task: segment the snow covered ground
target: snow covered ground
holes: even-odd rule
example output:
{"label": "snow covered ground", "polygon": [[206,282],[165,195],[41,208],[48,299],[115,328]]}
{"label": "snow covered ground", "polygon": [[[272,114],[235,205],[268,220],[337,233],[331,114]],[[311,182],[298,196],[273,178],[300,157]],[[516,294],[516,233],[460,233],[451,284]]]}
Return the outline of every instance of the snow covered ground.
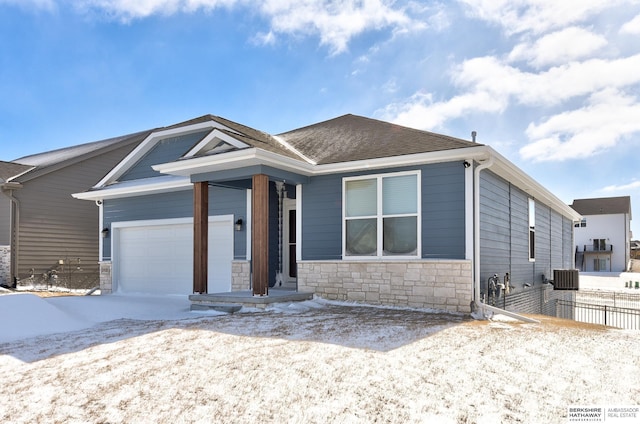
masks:
{"label": "snow covered ground", "polygon": [[613,406],[640,405],[640,334],[542,317],[540,324],[521,323],[498,315],[493,321],[473,321],[467,317],[419,310],[380,308],[316,300],[291,304],[278,304],[266,310],[248,310],[232,315],[190,312],[186,297],[86,296],[43,298],[30,294],[11,294],[0,297],[0,422],[62,422],[66,423],[121,422],[262,422],[324,423],[328,422],[543,423],[566,423],[568,408],[588,405]]}
{"label": "snow covered ground", "polygon": [[632,293],[640,293],[640,289],[635,289],[636,282],[640,282],[640,273],[635,272],[597,273],[590,273],[580,272],[579,280],[581,289],[588,289],[607,290],[622,291]]}

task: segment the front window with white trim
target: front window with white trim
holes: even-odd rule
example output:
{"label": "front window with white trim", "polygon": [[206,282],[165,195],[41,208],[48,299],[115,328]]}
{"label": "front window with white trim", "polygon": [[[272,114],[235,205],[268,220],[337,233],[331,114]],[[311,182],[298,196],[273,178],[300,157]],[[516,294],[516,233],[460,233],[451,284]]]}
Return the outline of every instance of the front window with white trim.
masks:
{"label": "front window with white trim", "polygon": [[375,175],[371,176],[343,178],[343,251],[345,257],[420,257],[420,171]]}

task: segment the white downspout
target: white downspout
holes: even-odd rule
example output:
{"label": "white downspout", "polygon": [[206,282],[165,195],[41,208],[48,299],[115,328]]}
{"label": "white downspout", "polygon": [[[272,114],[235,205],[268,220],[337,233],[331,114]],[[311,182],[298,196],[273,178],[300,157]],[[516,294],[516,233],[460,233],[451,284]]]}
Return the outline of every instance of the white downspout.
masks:
{"label": "white downspout", "polygon": [[474,269],[473,277],[474,279],[474,300],[476,311],[480,313],[482,317],[486,317],[486,310],[501,314],[523,321],[533,323],[539,323],[539,321],[511,312],[492,306],[485,304],[480,301],[480,191],[480,172],[492,166],[494,162],[493,156],[489,154],[487,160],[476,167],[474,171],[474,259],[473,257]]}
{"label": "white downspout", "polygon": [[19,266],[19,256],[20,222],[20,201],[13,195],[13,191],[22,187],[22,185],[18,183],[13,183],[5,183],[0,186],[0,191],[11,200],[14,206],[15,215],[12,220],[11,229],[10,245],[11,247],[11,272],[13,281],[9,284],[12,284],[16,282],[18,278]]}
{"label": "white downspout", "polygon": [[103,253],[104,240],[102,233],[104,221],[103,218],[103,200],[96,200],[95,203],[98,206],[99,210],[98,241],[99,240],[98,246],[99,248],[99,262],[104,260]]}
{"label": "white downspout", "polygon": [[484,305],[480,301],[480,191],[480,172],[485,169],[490,168],[493,164],[493,156],[489,155],[488,159],[479,165],[474,170],[474,188],[473,192],[474,198],[474,256],[473,260],[474,266],[474,299],[476,310],[484,316]]}

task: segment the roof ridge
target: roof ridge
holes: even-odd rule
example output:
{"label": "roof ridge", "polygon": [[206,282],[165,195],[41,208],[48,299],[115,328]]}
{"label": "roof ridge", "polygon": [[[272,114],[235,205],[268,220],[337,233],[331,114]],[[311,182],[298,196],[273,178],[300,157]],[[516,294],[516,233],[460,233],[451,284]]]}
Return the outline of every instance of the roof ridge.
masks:
{"label": "roof ridge", "polygon": [[301,152],[290,144],[280,137],[276,135],[272,137],[281,144],[285,149],[290,151],[292,152],[301,158],[306,162],[313,165],[317,165],[317,161],[314,160],[310,158]]}
{"label": "roof ridge", "polygon": [[383,125],[400,128],[414,132],[431,135],[454,141],[467,143],[474,146],[481,146],[485,144],[476,142],[431,131],[420,129],[399,124],[365,116],[348,113],[336,117],[290,130],[277,135],[283,135],[291,132],[303,130],[317,126],[321,126],[333,121],[335,121],[349,117],[371,121]]}
{"label": "roof ridge", "polygon": [[[17,158],[11,162],[24,164],[29,165],[31,164],[20,162],[20,161],[25,159],[30,158],[64,152],[65,151],[77,150],[84,147],[88,147],[92,145],[113,141],[113,144],[147,132],[154,131],[152,130],[143,130],[124,135],[116,136],[94,141],[62,147],[55,149],[24,156]],[[110,144],[104,147],[110,146]]]}

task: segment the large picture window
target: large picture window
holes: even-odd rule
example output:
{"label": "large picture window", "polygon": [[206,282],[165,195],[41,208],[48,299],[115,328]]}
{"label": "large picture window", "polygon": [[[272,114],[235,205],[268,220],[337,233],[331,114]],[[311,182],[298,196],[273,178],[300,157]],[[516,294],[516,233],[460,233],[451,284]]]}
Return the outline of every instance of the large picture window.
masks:
{"label": "large picture window", "polygon": [[392,256],[415,257],[419,256],[420,212],[420,173],[416,172],[385,174],[374,176],[347,178],[343,179],[344,231],[344,257],[387,257]]}

